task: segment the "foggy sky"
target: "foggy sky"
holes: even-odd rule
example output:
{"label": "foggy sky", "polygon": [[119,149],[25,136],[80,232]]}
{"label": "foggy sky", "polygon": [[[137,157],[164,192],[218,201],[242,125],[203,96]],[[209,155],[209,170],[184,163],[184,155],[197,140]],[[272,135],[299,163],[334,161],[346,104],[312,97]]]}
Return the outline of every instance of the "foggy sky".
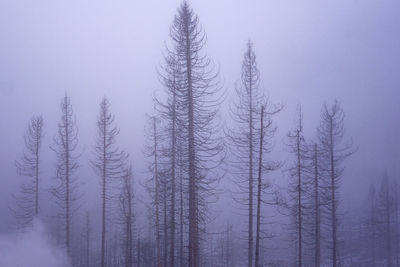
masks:
{"label": "foggy sky", "polygon": [[[241,63],[246,43],[249,38],[253,41],[261,76],[261,85],[269,94],[273,101],[284,103],[285,108],[277,119],[278,132],[274,156],[286,161],[288,155],[282,150],[282,142],[294,119],[296,106],[301,102],[307,136],[314,136],[322,104],[332,103],[335,97],[340,101],[346,114],[346,137],[354,141],[359,150],[346,164],[342,190],[345,202],[357,206],[364,198],[365,190],[373,179],[379,178],[386,166],[390,175],[400,177],[400,104],[400,1],[276,1],[254,0],[191,0],[191,4],[207,34],[207,53],[219,68],[223,87],[228,93],[225,107],[231,99],[235,82],[240,79]],[[98,188],[98,179],[88,165],[93,151],[96,118],[101,98],[105,95],[109,97],[112,111],[120,128],[119,145],[130,153],[136,179],[146,180],[146,166],[143,158],[145,114],[152,112],[152,97],[157,90],[163,90],[155,71],[162,62],[170,26],[181,0],[112,1],[28,1],[1,0],[0,6],[0,232],[6,231],[10,218],[8,206],[12,205],[11,193],[17,193],[19,183],[25,179],[16,174],[14,160],[21,158],[24,147],[23,139],[30,117],[35,114],[44,114],[45,138],[42,149],[43,179],[49,180],[54,174],[54,155],[48,148],[52,141],[60,115],[59,102],[66,91],[70,96],[79,127],[79,151],[83,151],[80,168],[77,175],[85,182],[86,197],[95,199]],[[280,172],[274,176],[285,176]]]}

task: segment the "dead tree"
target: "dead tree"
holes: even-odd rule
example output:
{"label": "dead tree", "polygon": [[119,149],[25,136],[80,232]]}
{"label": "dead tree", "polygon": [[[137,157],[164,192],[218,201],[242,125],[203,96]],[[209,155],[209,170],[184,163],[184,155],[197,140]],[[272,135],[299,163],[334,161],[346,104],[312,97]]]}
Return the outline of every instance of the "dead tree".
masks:
{"label": "dead tree", "polygon": [[100,113],[97,120],[97,134],[96,143],[94,147],[95,158],[91,162],[93,168],[95,172],[99,177],[101,181],[101,201],[102,205],[101,218],[102,227],[101,236],[101,266],[104,267],[106,264],[106,249],[107,227],[106,222],[108,218],[112,202],[116,197],[116,193],[112,190],[119,181],[123,174],[128,156],[124,151],[119,149],[116,145],[116,138],[119,133],[119,129],[114,124],[114,117],[110,111],[110,103],[105,96],[100,103]]}
{"label": "dead tree", "polygon": [[218,165],[219,161],[215,160],[221,148],[220,142],[215,138],[215,133],[218,129],[215,118],[220,100],[216,94],[218,90],[216,83],[217,74],[213,71],[210,59],[202,53],[205,42],[205,33],[201,28],[197,17],[185,0],[179,8],[170,30],[173,48],[171,52],[180,69],[179,82],[182,92],[181,102],[183,106],[185,117],[180,123],[182,128],[187,129],[187,169],[188,173],[189,239],[188,249],[189,253],[188,267],[197,267],[200,263],[200,222],[205,220],[205,206],[206,200],[213,192],[212,184],[216,179],[207,174]]}
{"label": "dead tree", "polygon": [[145,152],[146,157],[149,158],[149,165],[150,173],[153,175],[146,185],[146,188],[150,194],[152,198],[152,208],[154,207],[154,212],[151,208],[151,215],[153,215],[154,221],[155,248],[156,260],[156,266],[161,267],[161,238],[160,215],[161,193],[160,160],[160,152],[161,148],[160,139],[160,132],[159,127],[160,121],[157,117],[153,116],[149,118],[147,132],[147,146]]}
{"label": "dead tree", "polygon": [[24,137],[25,151],[21,159],[15,162],[18,174],[29,178],[29,181],[22,184],[20,189],[20,193],[16,198],[16,208],[13,210],[19,226],[24,227],[28,225],[32,222],[33,217],[38,216],[40,207],[39,202],[40,162],[41,150],[40,152],[43,136],[43,118],[40,116],[33,116],[30,121],[26,134]]}
{"label": "dead tree", "polygon": [[184,227],[187,223],[186,224],[185,208],[187,203],[184,196],[187,190],[187,184],[183,174],[187,173],[184,168],[186,166],[183,161],[185,156],[183,152],[184,150],[184,141],[182,137],[183,134],[180,130],[177,134],[178,136],[178,140],[180,140],[177,145],[177,158],[178,170],[177,175],[179,182],[179,222],[179,267],[185,267],[185,256],[184,249],[185,245],[184,244],[185,240],[184,231]]}
{"label": "dead tree", "polygon": [[175,266],[175,261],[176,231],[175,227],[176,221],[176,197],[177,193],[176,191],[178,166],[177,161],[178,154],[177,143],[182,140],[178,140],[178,131],[184,129],[179,129],[178,119],[180,121],[183,115],[181,102],[182,96],[179,82],[180,74],[179,65],[173,53],[167,50],[167,54],[165,57],[165,62],[159,73],[161,81],[165,88],[166,97],[166,101],[155,99],[157,110],[160,118],[164,119],[164,125],[165,129],[163,129],[164,135],[162,138],[166,145],[162,154],[166,158],[164,163],[165,171],[165,184],[166,188],[170,188],[169,197],[169,210],[168,214],[169,218],[169,260],[168,264],[172,267]]}
{"label": "dead tree", "polygon": [[56,154],[57,158],[56,167],[56,179],[58,183],[52,190],[52,194],[56,199],[62,210],[61,217],[64,221],[65,233],[65,243],[67,254],[70,254],[71,224],[72,216],[75,210],[74,205],[78,197],[77,192],[78,183],[77,179],[74,175],[78,167],[78,159],[79,155],[76,152],[78,141],[78,131],[75,118],[70,100],[66,93],[62,100],[61,105],[62,116],[58,126],[58,130],[57,134],[54,138],[54,144],[50,147]]}
{"label": "dead tree", "polygon": [[122,178],[122,188],[120,196],[120,207],[122,216],[122,220],[124,229],[123,232],[124,232],[123,236],[124,240],[123,242],[124,248],[124,261],[126,267],[133,267],[133,224],[135,218],[133,208],[134,203],[133,182],[132,167],[131,169],[131,165],[125,172],[125,174]]}
{"label": "dead tree", "polygon": [[289,141],[287,145],[289,152],[293,155],[294,159],[293,166],[289,170],[291,180],[288,188],[291,203],[289,208],[294,219],[294,225],[293,230],[295,234],[294,240],[297,245],[297,264],[299,267],[303,266],[303,249],[305,230],[305,210],[306,206],[305,201],[306,196],[305,174],[307,166],[307,158],[308,148],[303,135],[302,117],[301,108],[299,107],[297,124],[294,130],[287,134]]}
{"label": "dead tree", "polygon": [[[271,160],[265,160],[263,156],[271,153],[273,148],[272,139],[274,136],[277,129],[272,120],[273,116],[280,112],[283,106],[279,105],[273,105],[267,98],[263,106],[261,106],[260,125],[258,132],[259,133],[258,150],[258,156],[259,154],[258,163],[257,186],[257,201],[256,224],[255,262],[255,267],[260,267],[260,250],[261,245],[260,243],[262,239],[261,234],[262,233],[261,226],[262,222],[261,207],[262,204],[277,205],[279,204],[277,199],[276,192],[273,191],[270,182],[264,180],[263,175],[272,171],[274,171],[280,168],[280,162]],[[272,195],[272,199],[266,199],[264,194]]]}
{"label": "dead tree", "polygon": [[312,151],[310,152],[311,154],[310,176],[312,177],[311,181],[312,187],[310,194],[313,201],[312,206],[312,210],[311,215],[313,216],[313,220],[314,252],[314,259],[315,267],[319,267],[321,263],[321,199],[320,193],[321,189],[320,180],[321,179],[319,161],[319,153],[318,144],[314,143]]}
{"label": "dead tree", "polygon": [[229,160],[236,178],[235,181],[239,190],[235,197],[237,202],[246,206],[248,219],[247,224],[247,263],[248,267],[253,267],[254,245],[254,233],[253,229],[254,225],[254,177],[256,174],[255,162],[257,162],[257,154],[256,152],[258,140],[256,130],[256,123],[259,119],[261,106],[265,100],[259,89],[260,76],[256,61],[256,56],[253,50],[252,42],[247,42],[247,49],[244,55],[242,66],[241,83],[236,89],[237,100],[231,109],[231,116],[235,124],[227,133],[230,142],[231,154],[234,156]]}
{"label": "dead tree", "polygon": [[327,199],[327,210],[329,214],[328,221],[331,233],[331,251],[333,267],[338,266],[338,238],[337,234],[338,228],[338,206],[339,202],[338,195],[341,179],[344,169],[343,164],[344,160],[354,152],[351,142],[343,144],[344,130],[344,114],[339,102],[336,100],[330,109],[325,104],[321,114],[321,121],[317,131],[320,147],[321,158],[323,161],[323,171],[325,180],[324,187]]}

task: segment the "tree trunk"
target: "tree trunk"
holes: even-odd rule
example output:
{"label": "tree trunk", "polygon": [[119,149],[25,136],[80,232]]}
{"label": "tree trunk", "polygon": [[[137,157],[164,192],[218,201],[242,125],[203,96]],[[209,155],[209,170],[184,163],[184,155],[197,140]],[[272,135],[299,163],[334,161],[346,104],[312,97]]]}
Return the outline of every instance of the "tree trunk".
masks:
{"label": "tree trunk", "polygon": [[264,106],[262,106],[261,111],[261,121],[260,130],[259,151],[259,156],[258,177],[257,195],[257,199],[256,230],[256,240],[255,261],[255,267],[259,267],[259,258],[260,244],[261,212],[261,207],[262,177],[262,155],[263,149],[264,127]]}
{"label": "tree trunk", "polygon": [[[106,158],[106,143],[107,145],[106,138],[106,134],[107,130],[106,127],[106,123],[104,123],[103,128],[103,140],[102,170],[102,225],[101,246],[101,267],[105,267],[105,256],[106,250],[105,252],[106,232],[106,163],[107,165]],[[106,115],[104,111],[103,113],[103,121],[106,121],[105,115]]]}
{"label": "tree trunk", "polygon": [[175,205],[176,183],[176,176],[175,178],[176,170],[176,94],[173,90],[172,119],[172,149],[171,147],[172,152],[171,159],[171,200],[170,223],[171,221],[170,230],[171,230],[170,237],[170,267],[174,267],[175,253]]}
{"label": "tree trunk", "polygon": [[153,122],[154,144],[154,169],[155,191],[155,195],[156,217],[156,249],[157,267],[161,267],[161,256],[160,251],[161,247],[160,240],[160,233],[159,212],[159,187],[158,166],[158,140],[157,135],[158,135],[156,123],[156,118],[153,118]]}
{"label": "tree trunk", "polygon": [[331,205],[332,227],[332,253],[333,267],[337,267],[337,238],[336,211],[336,193],[335,172],[334,150],[333,137],[333,124],[332,117],[330,117],[330,133],[329,131],[330,139],[329,147],[330,159],[330,165],[331,171],[330,169],[331,189],[331,201],[332,201]]}
{"label": "tree trunk", "polygon": [[[249,139],[249,216],[248,221],[249,219],[248,226],[248,267],[253,267],[253,182],[253,125],[253,108],[252,79],[250,79],[249,92],[249,132],[250,130]],[[249,76],[252,77],[252,69],[250,65],[249,70]],[[249,56],[251,59],[251,50],[248,50]]]}
{"label": "tree trunk", "polygon": [[197,200],[196,169],[196,162],[194,128],[194,112],[192,75],[191,68],[192,64],[191,59],[191,44],[189,32],[189,23],[188,20],[185,24],[186,55],[187,80],[188,106],[188,145],[189,191],[189,262],[189,267],[199,267],[199,256],[198,219],[198,204]]}
{"label": "tree trunk", "polygon": [[[70,158],[69,143],[69,139],[68,124],[69,126],[68,116],[65,116],[65,150],[66,154],[65,158],[66,160],[65,164],[66,176],[65,182],[66,180],[66,198],[65,202],[66,206],[66,241],[67,255],[70,255],[70,172],[69,174],[70,168]],[[65,114],[68,114],[68,107],[69,106],[65,105]]]}
{"label": "tree trunk", "polygon": [[297,190],[298,196],[298,267],[302,267],[302,190],[301,169],[301,160],[300,141],[301,143],[300,136],[300,130],[297,130],[296,140],[297,150],[297,170],[298,186]]}
{"label": "tree trunk", "polygon": [[319,183],[318,178],[319,180],[318,161],[318,145],[314,143],[314,195],[315,222],[315,266],[318,267],[320,266],[320,213],[320,208],[319,189]]}

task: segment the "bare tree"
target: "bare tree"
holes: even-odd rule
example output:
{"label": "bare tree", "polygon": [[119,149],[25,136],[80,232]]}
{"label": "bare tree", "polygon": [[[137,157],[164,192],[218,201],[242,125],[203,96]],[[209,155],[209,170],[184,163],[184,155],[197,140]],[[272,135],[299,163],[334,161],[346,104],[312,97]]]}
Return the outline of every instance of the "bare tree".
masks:
{"label": "bare tree", "polygon": [[132,178],[133,180],[132,170],[131,166],[125,171],[125,175],[122,178],[122,190],[120,196],[120,205],[122,216],[123,223],[124,227],[124,232],[123,236],[124,240],[124,261],[126,267],[132,267],[133,263],[133,225],[135,217],[134,215],[133,208],[134,195],[133,190],[133,185]]}
{"label": "bare tree", "polygon": [[116,138],[119,133],[119,129],[114,124],[114,117],[110,112],[110,103],[105,96],[100,103],[100,113],[97,120],[97,133],[98,133],[94,149],[95,157],[91,163],[94,170],[101,180],[101,192],[102,212],[101,255],[101,266],[104,267],[106,264],[106,237],[107,227],[106,223],[111,206],[112,200],[116,199],[116,194],[113,190],[115,183],[119,181],[123,174],[125,168],[128,155],[124,151],[119,149],[116,145]]}
{"label": "bare tree", "polygon": [[182,91],[181,102],[183,106],[185,117],[180,123],[182,128],[187,129],[187,168],[188,172],[189,240],[188,248],[189,252],[189,259],[188,266],[200,266],[200,222],[205,220],[205,206],[206,200],[213,192],[212,184],[216,179],[206,174],[218,164],[215,159],[221,149],[220,143],[215,137],[215,133],[218,129],[215,118],[220,101],[217,95],[216,79],[217,75],[213,70],[209,58],[202,53],[205,42],[205,32],[201,29],[198,18],[185,0],[178,9],[178,13],[175,17],[170,32],[173,45],[171,52],[180,69],[179,82]]}
{"label": "bare tree", "polygon": [[[181,100],[182,96],[182,91],[179,84],[179,78],[180,74],[179,65],[175,58],[173,53],[168,51],[167,55],[165,57],[165,62],[160,73],[160,77],[164,86],[167,97],[165,102],[155,98],[156,108],[160,116],[164,121],[164,125],[165,129],[163,129],[164,135],[162,138],[166,145],[162,154],[166,158],[164,163],[165,173],[165,188],[170,188],[169,197],[169,242],[169,266],[175,266],[175,243],[176,231],[175,227],[176,215],[176,190],[178,166],[177,161],[178,154],[181,150],[177,149],[179,125],[178,120],[181,120],[183,116]],[[167,205],[166,198],[163,204]],[[165,221],[165,230],[167,225]],[[164,213],[167,213],[166,208]]]}
{"label": "bare tree", "polygon": [[312,179],[311,183],[312,185],[311,194],[311,198],[313,201],[311,210],[312,210],[311,214],[313,217],[313,225],[314,249],[314,262],[316,267],[319,267],[321,263],[321,202],[321,198],[320,194],[321,188],[320,182],[321,176],[320,177],[319,153],[318,144],[314,143],[313,148],[311,152],[311,161],[310,170]]}
{"label": "bare tree", "polygon": [[[257,190],[257,202],[256,225],[256,233],[255,256],[255,267],[261,266],[260,262],[261,232],[261,207],[262,203],[273,205],[277,205],[279,204],[277,199],[276,192],[272,191],[272,186],[268,181],[264,181],[263,176],[264,173],[274,171],[280,168],[280,162],[271,160],[266,160],[262,157],[272,152],[273,145],[271,140],[274,136],[277,128],[273,122],[272,117],[282,110],[282,105],[274,105],[267,99],[261,109],[259,136],[259,147],[258,152],[259,156],[258,161]],[[268,194],[273,196],[273,201],[263,198],[263,194]]]}
{"label": "bare tree", "polygon": [[155,240],[156,266],[161,267],[161,240],[160,217],[160,209],[161,199],[160,195],[161,191],[160,170],[160,151],[161,149],[159,127],[160,121],[157,117],[153,116],[149,118],[148,124],[148,128],[147,137],[148,142],[145,153],[150,160],[150,171],[152,176],[148,183],[146,187],[149,192],[152,196],[152,207],[154,207],[154,213],[152,208],[151,210],[151,214],[154,215],[154,228]]}
{"label": "bare tree", "polygon": [[183,135],[182,130],[177,133],[179,141],[177,145],[177,157],[178,171],[177,173],[179,181],[179,239],[179,267],[183,267],[185,262],[184,244],[185,240],[184,231],[184,227],[187,223],[186,224],[185,208],[187,204],[184,196],[187,190],[187,182],[184,178],[184,175],[186,172],[184,168],[186,166],[183,161],[185,156],[183,152],[184,150],[184,141],[182,137]]}
{"label": "bare tree", "polygon": [[257,161],[256,150],[258,141],[255,122],[259,120],[261,106],[265,100],[259,89],[260,76],[256,61],[256,56],[253,50],[252,42],[247,42],[247,49],[244,55],[242,66],[241,82],[241,86],[236,88],[237,101],[231,110],[231,116],[235,123],[234,128],[228,131],[227,135],[231,143],[230,147],[232,155],[231,164],[234,169],[234,173],[237,178],[234,182],[238,185],[239,191],[235,199],[240,203],[246,206],[248,210],[247,215],[248,219],[247,226],[247,263],[248,267],[252,267],[253,263],[254,231],[253,232],[254,222],[254,177],[256,174],[255,162]]}
{"label": "bare tree", "polygon": [[67,254],[70,254],[71,224],[71,219],[75,210],[74,205],[78,197],[77,192],[78,183],[74,174],[78,167],[79,166],[77,161],[79,156],[76,154],[76,150],[78,143],[78,131],[75,118],[70,100],[66,93],[62,100],[61,105],[62,116],[58,126],[58,130],[57,134],[54,138],[54,144],[50,147],[56,154],[57,158],[56,169],[56,179],[58,183],[55,188],[52,189],[52,192],[63,211],[61,215],[65,223],[65,242]]}
{"label": "bare tree", "polygon": [[19,197],[16,197],[16,207],[13,211],[19,225],[23,227],[31,223],[34,216],[38,216],[40,207],[39,203],[40,161],[40,152],[43,136],[43,119],[41,115],[37,116],[33,116],[30,121],[25,137],[24,135],[25,151],[21,159],[21,160],[15,162],[18,174],[29,178],[28,182],[21,185]]}
{"label": "bare tree", "polygon": [[303,266],[303,254],[304,234],[305,222],[304,224],[305,216],[305,208],[306,188],[304,176],[307,169],[307,158],[308,148],[303,135],[302,116],[301,107],[299,107],[296,129],[288,133],[289,142],[287,145],[290,153],[293,154],[294,158],[293,166],[289,170],[291,181],[288,188],[291,202],[290,207],[291,214],[294,219],[294,229],[295,235],[294,239],[297,246],[297,264],[299,267]]}
{"label": "bare tree", "polygon": [[354,150],[351,143],[343,144],[342,140],[344,136],[344,114],[339,102],[336,100],[330,109],[325,104],[321,114],[321,121],[318,130],[318,137],[320,144],[320,151],[323,162],[323,169],[325,180],[325,184],[324,186],[328,203],[327,208],[329,215],[328,223],[330,224],[331,238],[331,245],[332,261],[333,267],[336,267],[338,263],[338,238],[337,234],[338,230],[338,206],[339,202],[338,195],[341,179],[344,169],[343,164],[344,160],[354,152]]}

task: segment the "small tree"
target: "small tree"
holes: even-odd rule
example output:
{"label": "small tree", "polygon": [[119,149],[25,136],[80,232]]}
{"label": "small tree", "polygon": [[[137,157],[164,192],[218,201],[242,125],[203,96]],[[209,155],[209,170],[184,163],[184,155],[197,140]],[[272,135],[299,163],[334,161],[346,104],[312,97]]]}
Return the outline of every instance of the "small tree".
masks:
{"label": "small tree", "polygon": [[263,181],[263,173],[272,171],[276,170],[280,167],[280,163],[275,161],[265,161],[262,156],[271,152],[273,147],[271,140],[275,133],[277,128],[273,123],[272,117],[278,113],[282,108],[281,106],[272,105],[269,101],[266,101],[265,105],[266,106],[262,105],[261,110],[260,122],[259,135],[259,148],[258,152],[259,156],[258,161],[257,190],[257,201],[256,208],[257,206],[256,219],[256,233],[255,256],[255,267],[260,267],[260,258],[261,224],[261,207],[262,203],[266,203],[275,205],[279,204],[275,201],[271,202],[263,198],[262,194],[269,193],[272,185],[268,182]]}
{"label": "small tree", "polygon": [[62,100],[61,105],[62,116],[58,126],[58,132],[54,139],[54,144],[50,147],[56,154],[57,158],[56,169],[56,179],[58,183],[52,190],[52,194],[56,197],[57,202],[62,209],[61,218],[63,218],[65,223],[65,242],[67,254],[70,254],[71,224],[72,216],[75,210],[74,205],[78,197],[77,192],[78,184],[77,179],[74,175],[78,167],[78,154],[76,154],[76,150],[78,143],[78,131],[75,118],[70,100],[66,93]]}
{"label": "small tree", "polygon": [[243,58],[241,78],[241,86],[236,88],[237,100],[231,110],[231,116],[236,125],[227,132],[230,143],[231,153],[233,156],[230,163],[234,171],[236,177],[235,181],[238,186],[239,191],[235,198],[236,201],[246,206],[248,211],[247,214],[247,266],[252,267],[254,255],[254,207],[255,183],[254,178],[256,175],[257,149],[257,145],[259,141],[256,130],[257,128],[256,124],[259,119],[261,112],[259,111],[265,99],[259,89],[260,75],[257,65],[252,43],[248,41],[247,48]]}
{"label": "small tree", "polygon": [[106,222],[108,218],[111,206],[112,200],[115,200],[117,194],[112,190],[114,186],[120,179],[123,175],[128,156],[124,151],[119,149],[116,145],[116,138],[119,133],[119,129],[114,124],[114,117],[110,111],[110,103],[105,96],[100,103],[100,113],[97,122],[97,133],[98,133],[94,149],[95,155],[95,159],[91,162],[94,170],[101,180],[101,192],[102,212],[101,253],[101,266],[104,267],[106,263],[106,237],[107,227]]}
{"label": "small tree", "polygon": [[30,121],[26,135],[24,137],[25,147],[26,149],[21,159],[21,160],[15,162],[18,174],[28,177],[29,181],[21,185],[20,194],[16,199],[16,207],[13,211],[19,225],[23,227],[31,223],[34,216],[38,216],[40,207],[39,203],[40,163],[40,152],[43,136],[43,118],[40,116],[33,116]]}
{"label": "small tree", "polygon": [[297,264],[299,267],[303,266],[303,249],[305,229],[305,205],[306,192],[305,177],[307,169],[307,158],[308,148],[303,135],[302,117],[301,108],[299,108],[297,125],[294,130],[288,133],[289,142],[287,146],[294,159],[292,168],[291,166],[289,170],[291,180],[288,189],[291,202],[290,206],[291,216],[293,216],[294,222],[293,230],[295,234],[294,240],[297,245]]}
{"label": "small tree", "polygon": [[320,145],[320,152],[321,156],[324,176],[325,180],[324,187],[326,194],[328,204],[326,207],[329,213],[328,222],[331,233],[331,251],[333,267],[337,267],[338,261],[338,206],[339,202],[338,195],[340,184],[344,169],[343,164],[344,160],[354,152],[351,142],[343,144],[344,130],[344,114],[339,102],[336,100],[330,109],[325,104],[321,114],[321,121],[317,132]]}

